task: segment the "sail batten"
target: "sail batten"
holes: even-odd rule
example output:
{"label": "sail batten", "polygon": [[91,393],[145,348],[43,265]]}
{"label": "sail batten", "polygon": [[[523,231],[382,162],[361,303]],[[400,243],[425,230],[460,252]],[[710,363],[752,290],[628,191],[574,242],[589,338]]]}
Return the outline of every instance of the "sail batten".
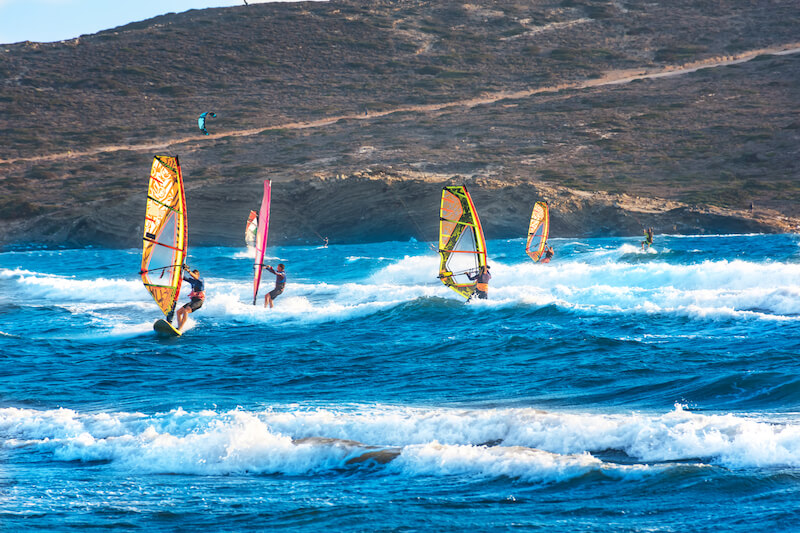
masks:
{"label": "sail batten", "polygon": [[535,202],[531,216],[526,244],[526,252],[534,262],[538,262],[544,252],[549,232],[549,210],[546,202]]}
{"label": "sail batten", "polygon": [[261,206],[258,216],[258,227],[255,242],[256,248],[254,265],[253,305],[255,306],[262,274],[263,262],[268,235],[271,198],[271,180],[264,180],[264,189]]}
{"label": "sail batten", "polygon": [[167,321],[171,322],[179,295],[182,278],[182,270],[186,255],[188,236],[184,185],[178,158],[167,156],[155,156],[151,168],[144,223],[142,260],[140,273],[144,286],[150,293],[166,317]]}
{"label": "sail batten", "polygon": [[477,274],[480,268],[486,265],[486,247],[482,227],[470,195],[465,186],[449,186],[443,188],[440,210],[439,252],[440,258],[439,278],[443,284],[468,299],[474,291],[476,282],[468,278],[466,274]]}
{"label": "sail batten", "polygon": [[155,198],[153,198],[148,195],[148,199],[174,212],[179,212],[175,205],[168,205],[162,202]]}

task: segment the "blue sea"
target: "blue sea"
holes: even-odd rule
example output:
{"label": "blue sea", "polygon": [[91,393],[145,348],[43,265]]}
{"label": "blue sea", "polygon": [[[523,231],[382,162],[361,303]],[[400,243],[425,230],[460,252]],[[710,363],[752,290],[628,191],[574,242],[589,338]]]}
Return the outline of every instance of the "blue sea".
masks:
{"label": "blue sea", "polygon": [[438,256],[423,242],[395,242],[355,245],[268,247],[268,262],[286,264],[289,283],[272,310],[252,305],[252,253],[245,248],[190,248],[189,266],[202,270],[208,299],[180,339],[159,339],[151,327],[162,316],[138,277],[141,250],[80,249],[7,251],[0,254],[0,525],[3,531],[80,531],[100,528],[157,531],[492,531],[796,531],[800,520],[800,241],[797,235],[657,236],[653,249],[642,253],[638,238],[551,240],[557,254],[551,264],[534,264],[525,256],[523,239],[488,241],[493,276],[489,300],[468,303],[437,281]]}

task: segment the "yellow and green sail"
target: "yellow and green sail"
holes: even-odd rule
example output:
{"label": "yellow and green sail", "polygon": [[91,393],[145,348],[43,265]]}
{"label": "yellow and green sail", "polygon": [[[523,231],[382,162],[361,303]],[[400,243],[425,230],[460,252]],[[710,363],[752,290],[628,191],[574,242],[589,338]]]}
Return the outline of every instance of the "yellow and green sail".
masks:
{"label": "yellow and green sail", "polygon": [[144,227],[141,272],[142,281],[166,317],[167,321],[171,322],[179,294],[182,277],[182,268],[186,256],[188,233],[184,187],[178,157],[155,156],[151,169],[148,191]]}
{"label": "yellow and green sail", "polygon": [[526,252],[534,262],[538,262],[544,252],[549,232],[549,211],[546,202],[535,202],[532,212],[529,227],[526,245]]}
{"label": "yellow and green sail", "polygon": [[471,198],[465,186],[448,186],[443,188],[440,211],[440,230],[438,251],[440,255],[439,279],[446,285],[464,297],[469,298],[475,290],[476,282],[468,278],[467,274],[474,275],[487,263],[486,244],[480,221]]}

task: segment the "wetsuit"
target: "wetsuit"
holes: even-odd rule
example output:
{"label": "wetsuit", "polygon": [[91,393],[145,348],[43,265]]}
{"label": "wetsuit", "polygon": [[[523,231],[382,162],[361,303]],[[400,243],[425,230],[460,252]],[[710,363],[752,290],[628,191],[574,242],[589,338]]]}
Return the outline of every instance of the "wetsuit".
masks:
{"label": "wetsuit", "polygon": [[543,261],[543,263],[549,263],[554,254],[554,252],[552,250],[548,249],[545,252],[545,257]]}
{"label": "wetsuit", "polygon": [[491,278],[491,274],[487,271],[486,272],[477,274],[474,276],[467,274],[467,277],[471,280],[477,281],[475,290],[473,293],[473,295],[480,299],[488,299],[488,283]]}
{"label": "wetsuit", "polygon": [[273,300],[284,291],[285,286],[286,282],[286,272],[278,272],[270,267],[265,267],[265,269],[272,273],[276,275],[276,280],[275,287],[269,294],[270,298]]}
{"label": "wetsuit", "polygon": [[189,309],[193,312],[201,308],[204,302],[205,295],[204,292],[204,281],[201,279],[196,279],[190,275],[184,274],[183,279],[191,285],[192,289],[188,296],[190,297],[190,302],[182,306]]}

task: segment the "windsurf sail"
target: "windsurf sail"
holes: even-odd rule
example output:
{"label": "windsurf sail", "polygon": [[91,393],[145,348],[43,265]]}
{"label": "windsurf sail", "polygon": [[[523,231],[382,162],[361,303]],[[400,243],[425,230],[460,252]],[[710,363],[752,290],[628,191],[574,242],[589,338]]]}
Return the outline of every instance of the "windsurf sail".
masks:
{"label": "windsurf sail", "polygon": [[468,278],[467,274],[476,275],[481,267],[487,265],[486,245],[482,228],[472,200],[465,186],[448,186],[443,188],[440,211],[440,224],[439,249],[440,259],[439,278],[444,284],[466,298],[470,297],[474,291],[476,282]]}
{"label": "windsurf sail", "polygon": [[528,232],[526,247],[526,252],[534,262],[538,262],[544,252],[549,232],[549,211],[546,202],[535,202],[532,212]]}
{"label": "windsurf sail", "polygon": [[188,235],[184,186],[178,157],[155,156],[151,169],[148,189],[144,227],[142,260],[140,273],[143,283],[165,315],[168,322],[172,320],[182,281],[182,269],[186,255]]}
{"label": "windsurf sail", "polygon": [[271,180],[264,180],[264,189],[261,206],[258,216],[258,223],[256,235],[256,249],[254,267],[253,305],[255,305],[262,274],[263,262],[266,246],[268,234],[271,197]]}
{"label": "windsurf sail", "polygon": [[255,247],[256,243],[256,238],[258,226],[258,213],[251,210],[246,224],[245,233],[245,242],[248,247]]}

